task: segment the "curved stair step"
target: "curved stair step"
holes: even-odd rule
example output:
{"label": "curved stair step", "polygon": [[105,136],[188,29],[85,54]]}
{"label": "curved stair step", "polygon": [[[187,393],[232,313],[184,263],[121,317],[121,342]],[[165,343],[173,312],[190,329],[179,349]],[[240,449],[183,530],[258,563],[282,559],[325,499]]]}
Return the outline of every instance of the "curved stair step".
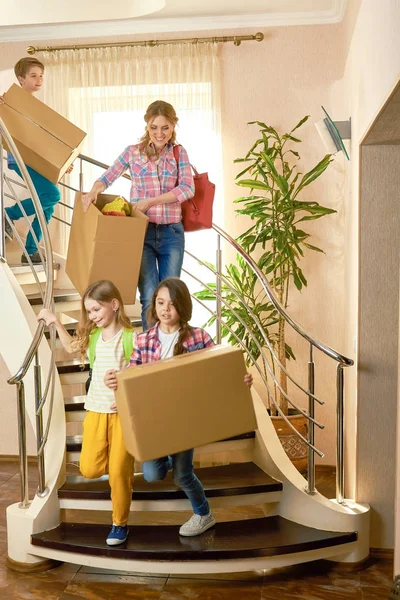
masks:
{"label": "curved stair step", "polygon": [[81,395],[79,396],[75,396],[67,398],[64,398],[65,410],[67,412],[83,411],[84,409],[84,404],[86,400],[86,395]]}
{"label": "curved stair step", "polygon": [[[75,290],[71,289],[53,289],[53,299],[56,304],[68,302],[73,302],[80,301],[81,297],[79,293]],[[38,293],[30,293],[32,294],[27,294],[27,298],[31,306],[42,306],[42,296]]]}
{"label": "curved stair step", "polygon": [[86,360],[84,364],[79,358],[76,358],[63,361],[57,361],[56,365],[59,375],[75,373],[79,373],[89,371],[89,362]]}
{"label": "curved stair step", "polygon": [[152,561],[209,561],[233,559],[251,559],[298,553],[348,544],[357,540],[357,532],[332,532],[315,529],[303,526],[278,516],[264,518],[220,523],[200,536],[189,538],[179,536],[178,531],[179,527],[174,525],[151,526],[147,525],[130,526],[130,534],[126,543],[113,547],[106,546],[105,540],[110,530],[110,526],[88,524],[62,523],[56,528],[32,535],[31,540],[34,546],[86,555]]}
{"label": "curved stair step", "polygon": [[[67,452],[80,452],[82,444],[82,435],[70,435],[72,436],[67,436],[66,441],[66,446]],[[215,442],[221,444],[227,442],[246,440],[251,440],[255,438],[255,431],[254,431],[236,436]]]}
{"label": "curved stair step", "polygon": [[[239,463],[215,467],[204,467],[196,469],[196,473],[202,482],[208,498],[227,496],[231,496],[279,492],[283,489],[282,483],[269,476],[253,463]],[[107,476],[93,481],[80,476],[68,476],[66,482],[58,491],[59,499],[77,499],[110,500],[110,488]],[[175,486],[172,479],[171,471],[164,480],[152,483],[145,482],[142,474],[135,474],[132,500],[161,500],[186,499],[184,492]]]}

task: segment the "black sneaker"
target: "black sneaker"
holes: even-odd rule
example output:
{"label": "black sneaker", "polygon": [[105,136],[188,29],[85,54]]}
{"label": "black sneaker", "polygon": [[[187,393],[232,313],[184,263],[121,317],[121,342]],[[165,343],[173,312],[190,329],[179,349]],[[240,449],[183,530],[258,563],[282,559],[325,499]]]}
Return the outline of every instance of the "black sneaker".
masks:
{"label": "black sneaker", "polygon": [[[30,255],[29,254],[30,261],[31,259],[32,264],[42,264],[42,260],[40,255],[38,251],[37,251]],[[29,264],[29,262],[25,254],[22,254],[21,259],[21,264]]]}
{"label": "black sneaker", "polygon": [[12,240],[14,236],[12,228],[6,217],[5,222],[5,232],[8,237],[9,238],[5,238]]}

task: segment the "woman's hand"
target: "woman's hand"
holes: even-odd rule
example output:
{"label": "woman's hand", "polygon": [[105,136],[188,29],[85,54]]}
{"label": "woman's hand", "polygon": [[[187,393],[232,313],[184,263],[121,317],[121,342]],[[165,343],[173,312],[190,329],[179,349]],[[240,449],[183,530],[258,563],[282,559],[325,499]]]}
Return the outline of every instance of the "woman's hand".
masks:
{"label": "woman's hand", "polygon": [[114,403],[110,406],[110,410],[112,410],[114,412],[118,412],[117,405],[118,404]]}
{"label": "woman's hand", "polygon": [[148,211],[151,206],[152,201],[151,200],[143,199],[144,200],[140,200],[136,203],[132,203],[132,209],[135,210],[133,211],[138,210],[144,213]]}
{"label": "woman's hand", "polygon": [[81,199],[83,207],[83,211],[86,212],[91,204],[96,204],[97,198],[99,192],[97,191],[93,191],[93,190],[88,193],[83,195]]}
{"label": "woman's hand", "polygon": [[47,309],[41,309],[37,316],[37,320],[39,321],[41,320],[45,321],[46,325],[48,326],[52,324],[56,324],[57,322],[57,316],[51,311]]}
{"label": "woman's hand", "polygon": [[73,162],[68,168],[66,171],[67,174],[70,174],[73,170],[74,167]]}
{"label": "woman's hand", "polygon": [[106,372],[104,379],[104,382],[107,387],[113,390],[117,390],[118,386],[116,375],[117,371],[116,369],[111,369]]}
{"label": "woman's hand", "polygon": [[245,384],[251,387],[251,386],[253,382],[253,377],[251,373],[246,373],[244,380]]}

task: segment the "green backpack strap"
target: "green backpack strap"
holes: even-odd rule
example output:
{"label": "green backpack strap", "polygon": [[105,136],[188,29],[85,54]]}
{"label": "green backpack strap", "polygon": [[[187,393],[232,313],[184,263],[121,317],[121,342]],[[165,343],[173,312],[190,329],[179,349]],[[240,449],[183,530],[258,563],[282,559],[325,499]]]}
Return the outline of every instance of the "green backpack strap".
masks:
{"label": "green backpack strap", "polygon": [[93,366],[96,355],[96,345],[102,330],[101,328],[96,328],[90,333],[89,338],[89,361],[90,369],[93,369]]}
{"label": "green backpack strap", "polygon": [[[127,329],[123,329],[122,340],[124,355],[126,362],[129,363],[133,350],[133,330]],[[102,330],[101,328],[96,328],[90,333],[89,340],[89,361],[90,367],[92,370],[96,354],[96,345]]]}
{"label": "green backpack strap", "polygon": [[129,364],[131,356],[133,352],[133,330],[129,329],[124,329],[122,339],[124,354],[125,359],[128,364]]}

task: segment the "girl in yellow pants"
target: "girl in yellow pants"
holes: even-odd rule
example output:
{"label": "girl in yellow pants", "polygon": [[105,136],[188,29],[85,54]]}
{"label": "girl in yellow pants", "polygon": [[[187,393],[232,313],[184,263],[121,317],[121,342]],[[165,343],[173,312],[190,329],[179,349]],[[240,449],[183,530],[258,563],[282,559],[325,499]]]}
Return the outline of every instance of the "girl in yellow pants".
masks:
{"label": "girl in yellow pants", "polygon": [[117,545],[126,541],[128,534],[127,524],[132,495],[134,459],[126,450],[122,435],[121,427],[113,392],[104,383],[104,375],[110,368],[120,370],[128,365],[133,346],[133,331],[129,320],[125,313],[120,293],[111,281],[103,280],[89,286],[82,298],[82,310],[80,323],[75,338],[70,336],[54,313],[44,309],[38,314],[38,319],[43,319],[47,325],[54,324],[62,344],[68,352],[80,350],[83,361],[88,353],[91,368],[90,381],[85,408],[87,412],[83,425],[83,438],[80,465],[82,476],[89,478],[98,478],[108,472],[113,512],[113,525],[106,541],[108,545]]}

